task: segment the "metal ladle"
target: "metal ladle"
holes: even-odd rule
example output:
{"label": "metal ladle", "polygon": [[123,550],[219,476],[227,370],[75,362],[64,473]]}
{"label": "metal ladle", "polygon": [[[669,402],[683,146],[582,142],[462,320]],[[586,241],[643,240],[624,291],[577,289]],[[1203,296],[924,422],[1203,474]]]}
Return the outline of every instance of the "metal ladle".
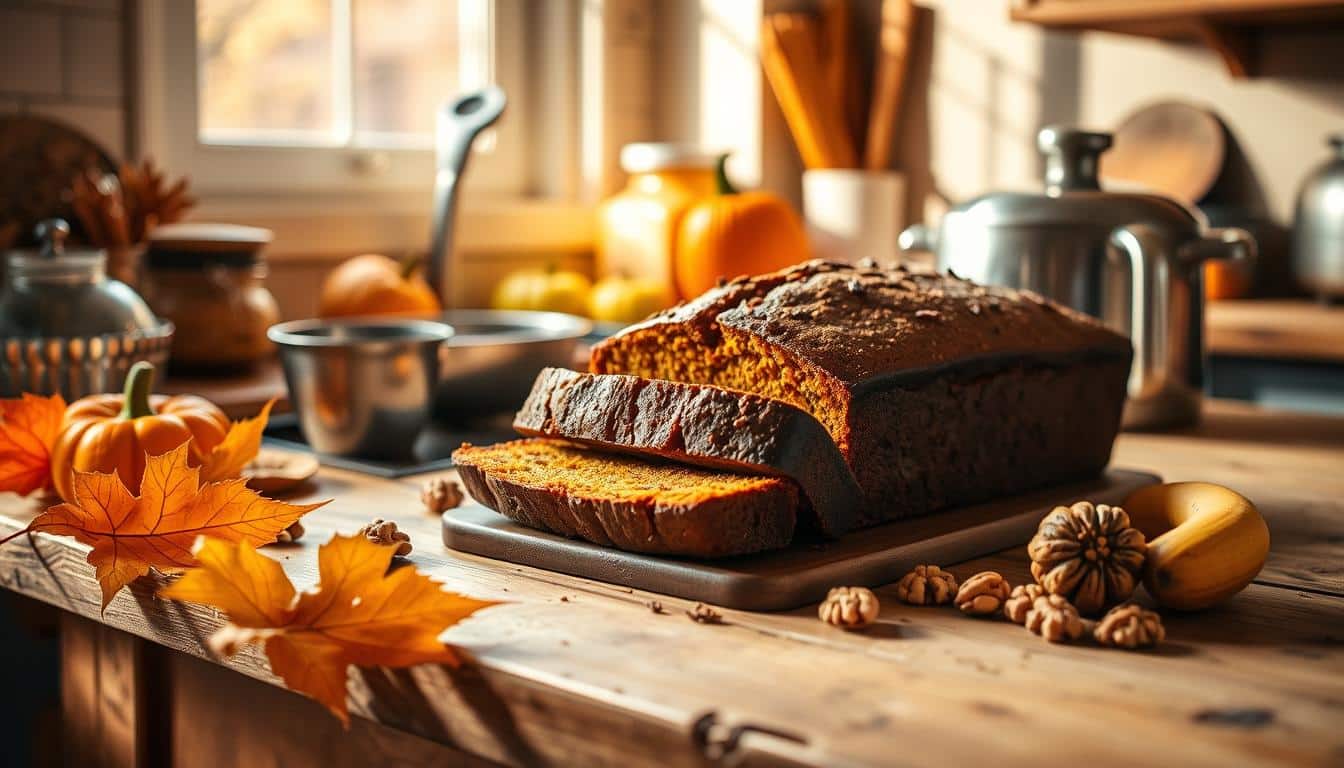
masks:
{"label": "metal ladle", "polygon": [[467,94],[443,105],[436,114],[436,172],[433,197],[431,246],[428,256],[428,281],[446,308],[458,306],[462,288],[458,283],[461,270],[453,243],[456,213],[458,183],[464,173],[474,139],[501,116],[507,104],[505,93],[498,86],[490,86],[478,92]]}

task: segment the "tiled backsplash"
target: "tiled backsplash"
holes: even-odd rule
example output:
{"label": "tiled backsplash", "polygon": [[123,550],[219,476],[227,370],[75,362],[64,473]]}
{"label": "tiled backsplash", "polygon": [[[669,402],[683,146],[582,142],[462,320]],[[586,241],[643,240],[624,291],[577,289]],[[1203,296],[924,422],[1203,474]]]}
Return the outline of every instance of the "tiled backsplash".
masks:
{"label": "tiled backsplash", "polygon": [[3,0],[0,4],[0,113],[25,112],[43,115],[70,124],[98,142],[117,159],[126,152],[126,64],[124,48],[125,8],[124,0]]}

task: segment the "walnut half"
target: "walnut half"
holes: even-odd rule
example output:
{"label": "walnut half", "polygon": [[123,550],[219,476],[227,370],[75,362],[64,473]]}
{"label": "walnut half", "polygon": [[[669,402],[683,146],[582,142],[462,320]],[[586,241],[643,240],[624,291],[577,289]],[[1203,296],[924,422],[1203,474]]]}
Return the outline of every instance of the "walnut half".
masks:
{"label": "walnut half", "polygon": [[441,515],[446,511],[457,507],[463,502],[464,498],[463,490],[457,482],[441,477],[435,477],[425,482],[422,487],[420,498],[427,512]]}
{"label": "walnut half", "polygon": [[998,612],[1009,596],[1010,587],[999,572],[984,571],[971,576],[962,583],[956,595],[955,602],[957,608],[967,615],[976,616],[989,616]]}
{"label": "walnut half", "polygon": [[359,529],[358,534],[364,536],[371,542],[382,545],[396,544],[396,549],[394,555],[400,557],[408,556],[412,550],[412,546],[409,534],[398,530],[396,522],[376,519]]}
{"label": "walnut half", "polygon": [[957,590],[957,581],[954,575],[934,565],[918,565],[898,582],[896,590],[898,599],[913,605],[938,605],[952,602]]}
{"label": "walnut half", "polygon": [[1093,632],[1094,639],[1101,645],[1129,649],[1154,646],[1165,640],[1165,631],[1160,617],[1156,612],[1145,610],[1137,604],[1130,603],[1115,608],[1108,612],[1096,625]]}
{"label": "walnut half", "polygon": [[1053,643],[1065,642],[1077,639],[1082,635],[1083,629],[1082,621],[1076,608],[1063,597],[1055,593],[1036,598],[1026,618],[1026,628]]}
{"label": "walnut half", "polygon": [[864,627],[876,620],[880,610],[879,600],[872,591],[863,587],[836,587],[831,590],[819,606],[818,615],[821,620],[829,624],[846,629],[856,629]]}
{"label": "walnut half", "polygon": [[1015,586],[1003,606],[1004,614],[1011,622],[1021,625],[1025,624],[1028,613],[1037,598],[1046,594],[1044,588],[1037,584],[1033,584]]}

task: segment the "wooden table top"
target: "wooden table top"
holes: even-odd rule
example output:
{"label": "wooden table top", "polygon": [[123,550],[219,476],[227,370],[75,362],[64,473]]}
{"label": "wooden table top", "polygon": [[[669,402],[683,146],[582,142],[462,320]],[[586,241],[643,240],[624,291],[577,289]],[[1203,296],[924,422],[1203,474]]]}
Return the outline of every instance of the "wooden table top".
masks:
{"label": "wooden table top", "polygon": [[1212,354],[1222,355],[1344,363],[1344,306],[1329,306],[1307,299],[1282,299],[1278,300],[1230,300],[1211,302],[1207,305],[1206,325],[1208,350]]}
{"label": "wooden table top", "polygon": [[[749,763],[852,764],[1132,765],[1339,764],[1344,749],[1344,419],[1272,412],[1216,401],[1200,428],[1177,434],[1123,434],[1114,463],[1159,472],[1169,480],[1198,479],[1227,484],[1252,498],[1267,517],[1274,541],[1269,562],[1254,584],[1223,606],[1198,614],[1167,613],[1168,642],[1153,653],[1128,653],[1089,646],[1054,646],[1010,623],[969,619],[950,609],[899,605],[891,585],[876,590],[884,605],[880,624],[865,633],[846,633],[817,621],[813,607],[776,615],[726,611],[723,626],[692,623],[678,600],[446,551],[440,543],[439,521],[418,507],[419,478],[392,481],[324,468],[307,497],[336,499],[304,520],[309,532],[298,545],[268,548],[301,587],[315,581],[315,547],[336,530],[350,532],[374,516],[394,519],[414,537],[414,564],[467,594],[508,601],[453,627],[445,637],[468,651],[474,662],[464,669],[352,670],[349,686],[352,713],[501,762],[597,765],[705,765],[705,754],[725,753]],[[80,544],[41,534],[0,546],[0,585],[98,620],[98,587]],[[211,609],[159,600],[151,577],[118,594],[100,621],[170,647],[208,659],[205,638],[223,622]],[[1029,578],[1024,547],[950,566],[960,578],[991,567],[1018,584]],[[0,500],[0,535],[26,525],[36,505],[9,495]],[[278,685],[258,651],[216,662],[249,676]],[[655,615],[645,604],[656,596],[668,611]]]}

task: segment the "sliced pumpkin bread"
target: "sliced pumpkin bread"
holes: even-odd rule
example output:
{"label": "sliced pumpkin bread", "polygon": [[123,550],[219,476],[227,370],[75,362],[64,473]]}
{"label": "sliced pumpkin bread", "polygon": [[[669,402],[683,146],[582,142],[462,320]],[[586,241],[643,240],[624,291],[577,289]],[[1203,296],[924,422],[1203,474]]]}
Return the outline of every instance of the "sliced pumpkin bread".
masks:
{"label": "sliced pumpkin bread", "polygon": [[1014,493],[1095,473],[1106,465],[1119,424],[1132,352],[1130,341],[1095,320],[1026,291],[977,285],[954,276],[865,263],[857,265],[812,261],[778,272],[733,280],[626,329],[593,347],[590,371],[719,386],[786,401],[812,414],[830,433],[863,490],[858,525],[873,524]]}
{"label": "sliced pumpkin bread", "polygon": [[711,558],[753,553],[786,546],[793,537],[799,506],[798,487],[791,481],[780,477],[750,476],[673,463],[589,450],[562,441],[531,438],[480,447],[465,444],[452,454],[466,490],[475,500],[523,525],[626,550],[657,554]]}
{"label": "sliced pumpkin bread", "polygon": [[836,537],[851,528],[860,498],[858,485],[830,435],[815,418],[793,405],[757,395],[717,387],[617,375],[586,374],[552,367],[541,372],[512,426],[523,435],[564,439],[607,450],[661,458],[735,473],[785,476],[797,482],[805,496],[818,530]]}

